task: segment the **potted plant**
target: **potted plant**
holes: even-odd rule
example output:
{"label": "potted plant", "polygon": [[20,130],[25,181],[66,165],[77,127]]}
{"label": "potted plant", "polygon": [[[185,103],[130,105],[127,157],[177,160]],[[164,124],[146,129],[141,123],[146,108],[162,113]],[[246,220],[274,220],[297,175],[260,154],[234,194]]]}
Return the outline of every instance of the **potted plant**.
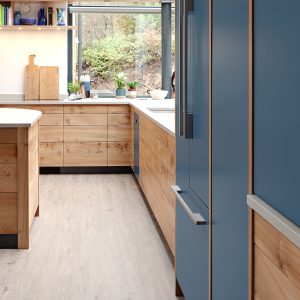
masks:
{"label": "potted plant", "polygon": [[125,73],[123,72],[122,72],[115,74],[113,77],[115,81],[117,89],[116,90],[116,98],[119,99],[126,98],[126,91],[125,86],[126,88],[126,82],[127,78]]}
{"label": "potted plant", "polygon": [[137,90],[136,92],[137,87],[139,84],[139,82],[137,81],[132,81],[134,82],[129,82],[127,83],[128,89],[128,98],[132,99],[136,99],[137,95]]}
{"label": "potted plant", "polygon": [[77,99],[79,90],[80,90],[80,84],[78,82],[74,81],[73,82],[69,82],[68,86],[69,94],[70,92],[69,98],[70,100],[74,100]]}

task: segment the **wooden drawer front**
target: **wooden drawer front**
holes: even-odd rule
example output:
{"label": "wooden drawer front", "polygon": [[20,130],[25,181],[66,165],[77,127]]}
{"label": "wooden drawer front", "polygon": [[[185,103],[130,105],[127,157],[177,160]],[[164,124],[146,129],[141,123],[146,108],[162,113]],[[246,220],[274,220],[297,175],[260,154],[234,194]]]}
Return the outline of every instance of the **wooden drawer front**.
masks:
{"label": "wooden drawer front", "polygon": [[0,193],[0,208],[1,206],[0,215],[0,234],[16,234],[18,231],[18,225],[17,220],[18,216],[17,211],[18,207],[17,198],[17,193]]}
{"label": "wooden drawer front", "polygon": [[13,193],[18,191],[17,182],[17,164],[0,164],[0,191],[4,193]]}
{"label": "wooden drawer front", "polygon": [[129,142],[109,142],[108,145],[108,166],[130,166],[131,160],[131,143]]}
{"label": "wooden drawer front", "polygon": [[127,125],[118,125],[120,126],[114,125],[109,125],[108,128],[108,141],[115,141],[119,142],[124,141],[130,141],[131,137],[131,126]]}
{"label": "wooden drawer front", "polygon": [[63,166],[63,143],[40,143],[39,153],[40,161],[40,165],[41,167],[54,166]]}
{"label": "wooden drawer front", "polygon": [[62,142],[63,140],[63,126],[40,126],[40,142]]}
{"label": "wooden drawer front", "polygon": [[107,114],[107,105],[65,105],[64,108],[64,113],[67,114]]}
{"label": "wooden drawer front", "polygon": [[130,125],[131,123],[131,118],[130,114],[108,114],[108,125]]}
{"label": "wooden drawer front", "polygon": [[255,213],[254,218],[254,283],[255,299],[300,299],[300,249],[285,237],[271,225],[262,218],[262,217]]}
{"label": "wooden drawer front", "polygon": [[65,114],[64,117],[64,125],[81,125],[88,126],[86,125],[93,126],[106,126],[107,124],[107,114]]}
{"label": "wooden drawer front", "polygon": [[107,166],[107,142],[101,143],[64,143],[64,166]]}
{"label": "wooden drawer front", "polygon": [[16,164],[17,162],[17,145],[15,144],[1,144],[0,142],[0,164]]}
{"label": "wooden drawer front", "polygon": [[64,141],[67,142],[94,142],[107,141],[107,126],[65,126],[64,129]]}
{"label": "wooden drawer front", "polygon": [[128,105],[109,105],[108,108],[108,114],[130,114],[130,106]]}
{"label": "wooden drawer front", "polygon": [[0,143],[9,143],[16,144],[17,142],[17,129],[11,128],[0,128]]}
{"label": "wooden drawer front", "polygon": [[49,126],[54,126],[63,125],[63,114],[43,114],[39,122],[40,122],[40,125]]}
{"label": "wooden drawer front", "polygon": [[41,111],[44,114],[63,114],[63,105],[19,105],[18,108],[30,109],[35,110]]}

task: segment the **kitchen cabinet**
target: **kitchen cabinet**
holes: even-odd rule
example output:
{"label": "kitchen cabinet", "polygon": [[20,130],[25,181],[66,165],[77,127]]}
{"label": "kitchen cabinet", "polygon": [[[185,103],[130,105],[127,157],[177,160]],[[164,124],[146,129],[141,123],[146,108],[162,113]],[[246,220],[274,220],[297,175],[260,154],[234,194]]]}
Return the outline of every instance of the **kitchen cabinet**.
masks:
{"label": "kitchen cabinet", "polygon": [[[209,243],[208,233],[209,211],[209,153],[210,149],[209,130],[210,115],[209,110],[209,90],[210,34],[209,1],[205,0],[197,1],[181,0],[176,2],[176,26],[177,44],[176,77],[176,160],[176,183],[178,187],[177,198],[183,198],[184,206],[177,199],[176,212],[176,277],[186,299],[208,299],[209,287],[208,281],[209,277],[209,265],[208,261]],[[205,221],[198,225],[190,218],[200,213]],[[187,207],[191,211],[190,215],[183,209]]]}
{"label": "kitchen cabinet", "polygon": [[175,184],[175,162],[176,158],[175,145],[175,138],[157,125],[147,117],[139,113],[139,167],[138,180],[156,219],[162,231],[173,254],[175,255],[175,198],[170,189],[170,186]]}
{"label": "kitchen cabinet", "polygon": [[248,255],[248,211],[246,200],[248,185],[248,24],[248,0],[212,1],[205,0],[197,1],[183,0],[177,2],[177,48],[176,83],[176,109],[177,149],[176,186],[174,190],[177,194],[176,217],[176,277],[186,299],[246,299],[248,291]]}

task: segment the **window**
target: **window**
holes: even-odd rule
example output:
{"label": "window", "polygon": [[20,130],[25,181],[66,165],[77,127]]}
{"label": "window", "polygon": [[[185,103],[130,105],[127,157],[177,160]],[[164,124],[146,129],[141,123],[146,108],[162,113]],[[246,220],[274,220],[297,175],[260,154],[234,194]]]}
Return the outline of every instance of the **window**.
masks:
{"label": "window", "polygon": [[[115,84],[113,79],[113,75],[119,72],[123,72],[127,75],[128,81],[139,81],[138,95],[146,95],[148,89],[161,88],[161,67],[162,63],[161,34],[161,14],[159,13],[108,13],[98,12],[86,13],[82,12],[81,17],[82,21],[80,21],[77,14],[75,19],[82,32],[82,66],[79,70],[83,74],[89,74],[91,77],[91,88],[104,95],[109,96],[113,96],[115,91]],[[73,38],[74,60],[74,78],[78,78],[78,53],[79,45],[78,37]],[[130,3],[129,5],[137,7],[142,6],[160,7],[160,3]],[[172,54],[173,58],[173,71],[175,67],[175,50],[174,41],[175,29],[173,16],[173,22],[172,26],[173,32]],[[101,6],[120,6],[125,4],[112,2],[108,3],[101,3]],[[84,6],[92,4],[84,2]]]}

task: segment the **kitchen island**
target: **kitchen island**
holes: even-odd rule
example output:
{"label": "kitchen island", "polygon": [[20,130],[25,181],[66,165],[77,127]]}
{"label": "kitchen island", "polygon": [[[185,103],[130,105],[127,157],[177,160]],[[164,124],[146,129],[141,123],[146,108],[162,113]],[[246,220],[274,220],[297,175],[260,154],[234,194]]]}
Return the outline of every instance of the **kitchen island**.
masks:
{"label": "kitchen island", "polygon": [[0,108],[0,248],[10,248],[29,249],[29,232],[35,215],[38,215],[39,203],[39,123],[42,113],[38,111],[31,110],[4,108]]}

